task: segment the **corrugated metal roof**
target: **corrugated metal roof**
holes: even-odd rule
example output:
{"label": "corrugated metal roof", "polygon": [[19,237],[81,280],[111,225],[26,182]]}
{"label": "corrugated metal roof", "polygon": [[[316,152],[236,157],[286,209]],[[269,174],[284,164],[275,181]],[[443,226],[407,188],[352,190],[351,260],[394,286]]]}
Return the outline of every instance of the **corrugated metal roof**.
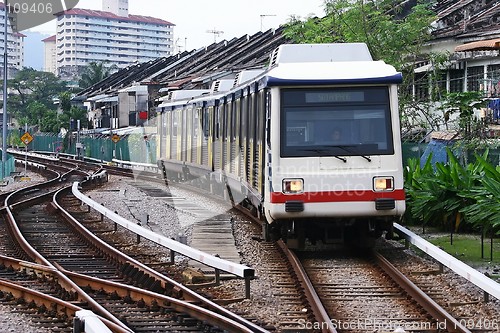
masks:
{"label": "corrugated metal roof", "polygon": [[499,50],[500,48],[500,38],[496,38],[498,39],[494,39],[477,41],[460,45],[455,48],[455,52],[477,51],[480,50]]}

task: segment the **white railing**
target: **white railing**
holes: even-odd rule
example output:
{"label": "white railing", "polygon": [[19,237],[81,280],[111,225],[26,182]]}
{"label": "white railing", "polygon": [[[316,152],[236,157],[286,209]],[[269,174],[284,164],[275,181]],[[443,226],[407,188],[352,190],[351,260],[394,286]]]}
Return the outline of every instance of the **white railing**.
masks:
{"label": "white railing", "polygon": [[247,280],[254,277],[254,269],[248,267],[244,265],[231,262],[206,253],[156,233],[137,224],[129,221],[110,210],[81,193],[78,188],[79,183],[74,181],[72,188],[73,195],[86,204],[106,217],[130,231],[140,236],[166,247],[175,252],[218,270],[232,274]]}
{"label": "white railing", "polygon": [[500,300],[500,284],[494,281],[483,274],[435,246],[409,230],[398,224],[394,224],[397,233],[401,235],[410,243],[429,255],[443,265],[449,268],[456,273],[472,283],[481,289],[486,293],[493,296],[499,300]]}
{"label": "white railing", "polygon": [[75,313],[75,322],[74,326],[73,333],[111,333],[112,331],[100,320],[98,316],[91,311],[87,310],[80,310]]}

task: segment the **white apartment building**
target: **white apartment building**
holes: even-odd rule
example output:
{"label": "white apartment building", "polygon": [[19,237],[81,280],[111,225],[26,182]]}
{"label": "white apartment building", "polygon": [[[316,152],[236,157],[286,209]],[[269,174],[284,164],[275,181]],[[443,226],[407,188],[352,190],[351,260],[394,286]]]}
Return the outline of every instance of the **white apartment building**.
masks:
{"label": "white apartment building", "polygon": [[[7,40],[8,44],[7,48],[8,64],[8,77],[10,78],[14,76],[16,71],[22,69],[24,66],[24,38],[27,36],[18,32],[13,32],[9,23],[8,29],[8,33]],[[4,3],[0,3],[0,54],[2,55],[0,58],[0,72],[3,78],[3,64],[4,58],[3,58],[5,42],[4,26],[6,12]]]}
{"label": "white apartment building", "polygon": [[132,15],[128,14],[128,0],[103,0],[103,11],[74,8],[61,13],[57,17],[56,44],[56,72],[59,77],[69,81],[76,80],[79,72],[91,62],[101,62],[122,68],[135,63],[145,62],[159,58],[172,55],[173,51],[173,24],[164,20],[146,16]]}
{"label": "white apartment building", "polygon": [[56,35],[54,35],[49,37],[42,40],[43,41],[45,46],[44,51],[44,65],[43,69],[45,72],[49,72],[54,74],[55,75],[57,74],[56,61]]}

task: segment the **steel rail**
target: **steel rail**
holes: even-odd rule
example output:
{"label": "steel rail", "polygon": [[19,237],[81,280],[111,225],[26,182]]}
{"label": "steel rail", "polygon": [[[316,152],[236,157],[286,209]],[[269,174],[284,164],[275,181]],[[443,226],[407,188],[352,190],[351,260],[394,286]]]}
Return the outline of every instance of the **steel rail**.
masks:
{"label": "steel rail", "polygon": [[159,281],[164,288],[168,285],[173,286],[173,289],[177,290],[182,296],[186,300],[201,302],[209,309],[220,314],[243,324],[254,332],[268,332],[267,330],[239,316],[210,300],[196,293],[180,283],[179,283],[121,252],[100,239],[92,233],[63,208],[58,199],[65,191],[71,191],[71,186],[57,192],[54,196],[52,204],[73,227],[86,237],[88,242],[101,249],[116,260],[122,264],[127,264]]}
{"label": "steel rail", "polygon": [[[118,262],[126,263],[158,279],[164,285],[168,284],[173,285],[175,290],[179,291],[188,301],[194,301],[201,302],[211,311],[236,322],[252,332],[269,332],[257,325],[233,313],[219,305],[197,294],[190,289],[153,270],[139,262],[123,254],[99,239],[92,234],[75,219],[57,202],[57,198],[65,191],[69,191],[71,187],[66,187],[53,194],[52,204],[64,218],[78,230],[83,233],[87,240],[99,248],[104,249],[115,258],[120,258]],[[92,304],[91,308],[98,313],[114,322],[121,324],[123,323],[110,314],[77,286],[74,289],[89,298],[87,301]],[[30,245],[26,241],[27,246],[33,250],[29,252],[37,258],[41,257],[35,249],[32,249]],[[54,267],[52,263],[40,258],[40,262],[48,266]],[[66,277],[59,270],[58,273]],[[90,175],[87,179],[93,179]]]}
{"label": "steel rail", "polygon": [[[25,253],[37,263],[51,267],[54,267],[52,263],[42,256],[36,249],[32,247],[22,234],[17,224],[11,208],[9,205],[9,200],[24,191],[40,186],[39,184],[16,191],[10,194],[5,200],[4,214],[6,215],[6,221],[11,231],[13,236]],[[118,319],[88,295],[79,287],[62,273],[58,271],[54,274],[58,275],[59,282],[62,287],[67,290],[72,290],[76,291],[80,298],[88,303],[90,308],[97,313],[101,314],[102,317],[106,318],[117,325],[130,332],[130,329]],[[49,186],[58,179],[54,179],[41,184],[43,186]],[[50,193],[46,193],[45,196],[51,195]],[[41,199],[38,196],[36,200]],[[59,193],[60,189],[56,194]]]}
{"label": "steel rail", "polygon": [[[22,298],[28,303],[32,301],[39,306],[43,305],[48,309],[54,309],[59,313],[63,313],[70,317],[75,317],[75,313],[84,309],[71,303],[40,292],[35,290],[24,287],[0,278],[0,289],[5,292],[10,292],[17,299]],[[0,256],[0,262],[7,266],[8,265],[17,270],[24,270],[29,273],[33,272],[40,276],[48,276],[52,279],[59,278],[57,270],[52,267],[36,264],[2,256]],[[113,333],[130,333],[130,330],[124,328],[105,318],[99,316],[99,318]]]}
{"label": "steel rail", "polygon": [[278,240],[277,244],[285,255],[292,266],[293,269],[304,290],[305,295],[311,307],[314,317],[319,324],[323,333],[337,333],[337,331],[332,323],[332,321],[322,303],[300,261],[297,257],[285,244],[282,240]]}
{"label": "steel rail", "polygon": [[377,263],[384,271],[388,275],[402,288],[435,319],[440,323],[444,323],[447,331],[452,332],[470,333],[470,331],[432,299],[427,295],[417,286],[405,276],[386,259],[380,253],[374,253]]}
{"label": "steel rail", "polygon": [[142,300],[147,303],[151,303],[155,301],[159,304],[168,304],[168,306],[179,312],[188,314],[192,317],[209,323],[217,327],[233,332],[250,333],[254,331],[242,324],[224,316],[192,303],[191,301],[185,301],[132,286],[112,281],[109,281],[73,272],[68,271],[63,268],[58,266],[59,269],[73,281],[81,287],[89,287],[95,290],[103,290],[109,293],[116,292],[119,296],[123,297],[127,296],[137,301]]}

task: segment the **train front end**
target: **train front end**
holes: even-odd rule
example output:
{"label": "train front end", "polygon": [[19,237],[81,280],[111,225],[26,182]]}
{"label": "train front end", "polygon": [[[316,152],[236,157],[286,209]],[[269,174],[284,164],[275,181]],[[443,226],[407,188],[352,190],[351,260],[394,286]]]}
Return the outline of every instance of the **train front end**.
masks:
{"label": "train front end", "polygon": [[277,235],[288,241],[289,245],[303,248],[305,241],[329,243],[352,243],[363,246],[369,246],[386,231],[391,234],[393,221],[405,212],[405,202],[397,92],[397,85],[401,80],[401,75],[392,67],[380,61],[373,61],[365,44],[318,44],[314,45],[286,45],[281,47],[275,57],[275,67],[268,72],[264,83],[269,91],[268,121],[264,208],[266,219],[264,235],[269,238]]}

